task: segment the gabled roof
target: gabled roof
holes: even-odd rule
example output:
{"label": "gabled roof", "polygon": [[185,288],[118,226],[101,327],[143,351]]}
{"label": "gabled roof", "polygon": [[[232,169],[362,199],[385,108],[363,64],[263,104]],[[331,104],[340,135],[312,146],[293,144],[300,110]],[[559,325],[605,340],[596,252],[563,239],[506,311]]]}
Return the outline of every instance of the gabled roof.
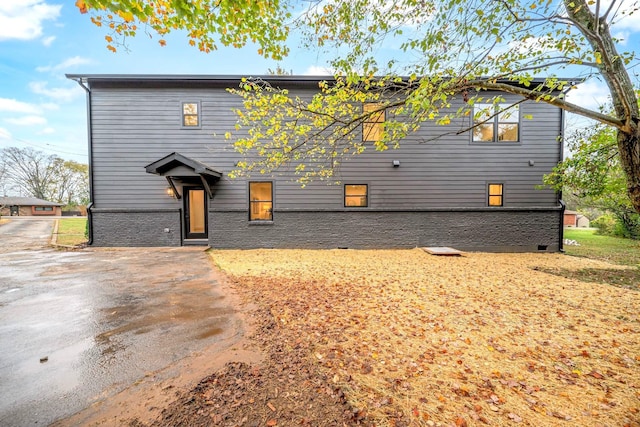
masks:
{"label": "gabled roof", "polygon": [[180,199],[181,195],[178,190],[174,182],[175,179],[182,180],[192,180],[196,177],[201,184],[211,199],[214,195],[214,184],[220,180],[222,173],[198,161],[185,156],[176,152],[174,152],[150,164],[145,167],[147,173],[151,173],[165,177],[173,192],[176,198]]}
{"label": "gabled roof", "polygon": [[63,206],[63,204],[59,203],[52,202],[37,198],[33,197],[0,197],[0,205],[9,206]]}
{"label": "gabled roof", "polygon": [[187,157],[177,152],[174,152],[150,164],[145,167],[147,173],[150,173],[162,176],[167,176],[171,175],[171,171],[180,166],[185,166],[193,171],[194,175],[198,175],[210,177],[218,179],[222,177],[222,173],[196,160]]}

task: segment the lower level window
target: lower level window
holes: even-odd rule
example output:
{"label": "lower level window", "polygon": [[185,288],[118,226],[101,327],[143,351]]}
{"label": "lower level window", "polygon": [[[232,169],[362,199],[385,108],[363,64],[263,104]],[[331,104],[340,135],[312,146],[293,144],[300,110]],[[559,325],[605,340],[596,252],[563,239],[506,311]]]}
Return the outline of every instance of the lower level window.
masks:
{"label": "lower level window", "polygon": [[273,182],[249,182],[249,221],[273,221]]}
{"label": "lower level window", "polygon": [[488,206],[503,206],[503,184],[499,183],[489,183],[488,186]]}
{"label": "lower level window", "polygon": [[53,207],[35,207],[35,211],[53,211]]}
{"label": "lower level window", "polygon": [[344,190],[344,207],[368,207],[368,184],[346,184]]}

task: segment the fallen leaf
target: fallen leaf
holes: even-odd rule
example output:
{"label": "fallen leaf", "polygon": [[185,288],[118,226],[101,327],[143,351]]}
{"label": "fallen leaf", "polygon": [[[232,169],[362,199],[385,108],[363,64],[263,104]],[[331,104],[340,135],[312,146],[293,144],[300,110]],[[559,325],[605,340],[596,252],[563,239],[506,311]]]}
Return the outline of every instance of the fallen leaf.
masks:
{"label": "fallen leaf", "polygon": [[371,365],[369,364],[363,364],[361,368],[361,373],[364,374],[368,374],[374,371]]}
{"label": "fallen leaf", "polygon": [[467,423],[465,419],[459,416],[458,416],[456,420],[455,421],[455,426],[458,427],[467,427],[468,424]]}
{"label": "fallen leaf", "polygon": [[517,423],[519,423],[523,421],[523,420],[521,417],[514,413],[509,413],[507,416],[513,421]]}

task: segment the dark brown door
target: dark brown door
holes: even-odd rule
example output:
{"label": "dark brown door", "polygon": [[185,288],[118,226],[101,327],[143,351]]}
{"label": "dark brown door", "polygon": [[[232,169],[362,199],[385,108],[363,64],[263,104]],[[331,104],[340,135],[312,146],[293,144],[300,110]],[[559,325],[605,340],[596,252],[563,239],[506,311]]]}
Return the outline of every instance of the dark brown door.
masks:
{"label": "dark brown door", "polygon": [[186,239],[201,239],[208,238],[207,221],[207,197],[203,188],[197,187],[185,187],[184,198],[185,205],[184,210],[185,219]]}

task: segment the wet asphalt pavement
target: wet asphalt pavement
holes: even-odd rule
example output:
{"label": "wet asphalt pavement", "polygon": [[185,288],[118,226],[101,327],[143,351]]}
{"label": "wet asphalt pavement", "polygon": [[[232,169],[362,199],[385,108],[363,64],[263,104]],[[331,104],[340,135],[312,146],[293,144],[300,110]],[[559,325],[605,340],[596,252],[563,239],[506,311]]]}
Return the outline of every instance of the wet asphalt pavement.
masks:
{"label": "wet asphalt pavement", "polygon": [[87,249],[79,251],[61,251],[46,247],[53,223],[51,219],[19,219],[0,225],[0,426],[31,426],[46,425],[71,415],[101,399],[113,395],[141,378],[215,342],[236,333],[234,311],[216,291],[217,285],[208,256],[201,248],[149,248]]}

